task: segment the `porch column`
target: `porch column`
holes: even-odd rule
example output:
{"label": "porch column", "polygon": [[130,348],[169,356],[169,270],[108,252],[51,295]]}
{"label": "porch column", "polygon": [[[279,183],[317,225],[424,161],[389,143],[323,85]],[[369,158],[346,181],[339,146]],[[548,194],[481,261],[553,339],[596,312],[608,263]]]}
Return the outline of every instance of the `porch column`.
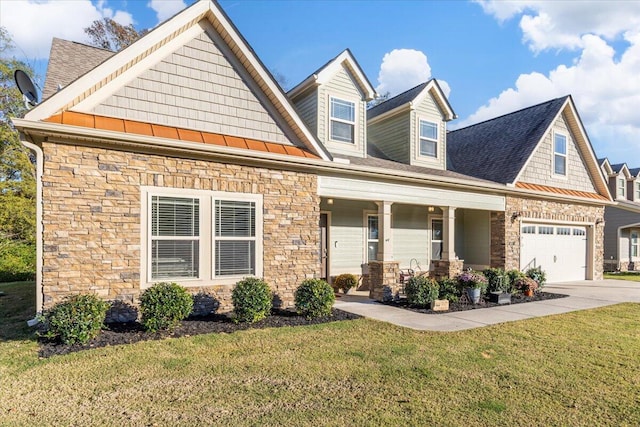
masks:
{"label": "porch column", "polygon": [[455,212],[456,208],[452,207],[442,207],[443,215],[443,241],[442,260],[451,261],[456,259],[455,248]]}
{"label": "porch column", "polygon": [[378,261],[394,261],[393,250],[393,239],[391,225],[391,207],[393,202],[384,201],[382,202],[375,202],[378,206],[379,229],[378,244]]}

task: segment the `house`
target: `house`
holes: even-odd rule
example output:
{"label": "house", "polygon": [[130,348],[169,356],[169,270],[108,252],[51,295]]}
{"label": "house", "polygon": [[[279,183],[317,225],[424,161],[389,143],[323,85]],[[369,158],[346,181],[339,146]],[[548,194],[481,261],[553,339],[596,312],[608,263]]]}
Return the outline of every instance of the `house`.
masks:
{"label": "house", "polygon": [[503,184],[508,188],[522,191],[505,195],[505,216],[492,215],[492,265],[503,265],[509,269],[518,268],[523,270],[539,266],[546,271],[549,282],[602,278],[603,230],[604,207],[611,200],[608,188],[599,169],[597,160],[571,96],[565,96],[449,133],[447,137],[448,169]]}
{"label": "house", "polygon": [[640,270],[640,168],[630,168],[624,163],[612,165],[606,157],[599,160],[604,175],[608,180],[610,190],[617,204],[605,207],[605,246],[604,257],[605,267],[609,270],[631,271]]}
{"label": "house", "polygon": [[[14,120],[23,141],[37,156],[38,225],[37,310],[45,309],[70,294],[91,292],[124,306],[136,304],[140,292],[159,281],[176,281],[193,292],[211,295],[228,311],[232,286],[244,276],[261,276],[271,285],[280,305],[291,306],[295,289],[304,278],[330,278],[346,272],[362,275],[374,298],[383,299],[397,292],[401,269],[430,270],[434,276],[454,275],[468,267],[524,268],[540,265],[549,272],[550,281],[602,278],[602,219],[610,194],[570,96],[449,133],[446,124],[456,116],[435,79],[365,111],[375,92],[349,49],[342,52],[285,94],[217,2],[203,0],[191,5],[119,53],[88,53],[89,47],[54,41],[47,84],[47,98],[23,118]],[[77,59],[55,59],[56,52],[87,57],[91,69],[59,69]],[[127,321],[128,309],[111,313],[114,319]],[[549,255],[548,245],[562,249]]]}

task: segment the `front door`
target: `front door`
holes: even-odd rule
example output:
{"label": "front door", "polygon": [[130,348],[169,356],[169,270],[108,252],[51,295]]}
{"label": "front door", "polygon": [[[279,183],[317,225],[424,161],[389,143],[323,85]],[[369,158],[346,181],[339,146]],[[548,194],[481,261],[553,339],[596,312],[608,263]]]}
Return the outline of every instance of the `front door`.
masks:
{"label": "front door", "polygon": [[329,264],[328,241],[328,213],[321,213],[319,226],[320,230],[320,260],[321,270],[320,279],[327,280],[329,273]]}

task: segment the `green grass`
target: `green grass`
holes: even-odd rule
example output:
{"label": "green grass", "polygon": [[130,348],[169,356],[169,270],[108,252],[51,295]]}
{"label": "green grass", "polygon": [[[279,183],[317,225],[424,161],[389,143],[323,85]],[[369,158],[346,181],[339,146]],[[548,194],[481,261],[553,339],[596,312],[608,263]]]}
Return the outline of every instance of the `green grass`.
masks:
{"label": "green grass", "polygon": [[640,282],[640,272],[620,272],[618,273],[604,273],[604,279],[613,279],[633,281]]}
{"label": "green grass", "polygon": [[511,426],[520,425],[640,425],[640,365],[638,361],[640,304],[623,304],[599,309],[540,318],[455,333],[418,332],[366,319],[305,327],[251,330],[230,334],[213,334],[97,349],[39,360],[36,342],[18,333],[0,343],[0,425],[273,425],[318,426],[365,425]]}
{"label": "green grass", "polygon": [[27,282],[16,282],[0,283],[0,341],[16,338],[24,337],[30,331],[26,324],[26,320],[33,318],[35,314],[35,283],[31,281]]}

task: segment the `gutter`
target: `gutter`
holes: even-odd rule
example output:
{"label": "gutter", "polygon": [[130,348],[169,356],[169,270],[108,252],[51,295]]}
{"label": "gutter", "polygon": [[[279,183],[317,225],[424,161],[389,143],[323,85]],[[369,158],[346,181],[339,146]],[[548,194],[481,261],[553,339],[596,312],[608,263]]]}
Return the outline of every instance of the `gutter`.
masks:
{"label": "gutter", "polygon": [[143,148],[154,153],[161,153],[210,159],[213,155],[218,159],[235,162],[273,166],[288,169],[294,168],[320,175],[332,175],[337,173],[361,177],[384,179],[468,190],[475,192],[490,192],[508,195],[539,197],[555,200],[573,200],[592,205],[613,205],[614,202],[557,194],[536,192],[532,190],[520,189],[501,184],[484,181],[429,175],[354,164],[293,156],[199,143],[179,141],[172,139],[125,133],[46,122],[37,122],[21,119],[12,119],[14,125],[26,134],[42,136],[48,140],[69,145],[68,139],[73,139],[82,143],[102,148],[115,146],[127,150]]}
{"label": "gutter", "polygon": [[33,326],[39,322],[37,315],[42,314],[43,304],[42,271],[43,267],[43,223],[42,194],[42,179],[44,167],[44,157],[42,149],[38,146],[26,140],[21,133],[20,140],[23,145],[34,152],[36,156],[36,317],[27,322],[29,326]]}

